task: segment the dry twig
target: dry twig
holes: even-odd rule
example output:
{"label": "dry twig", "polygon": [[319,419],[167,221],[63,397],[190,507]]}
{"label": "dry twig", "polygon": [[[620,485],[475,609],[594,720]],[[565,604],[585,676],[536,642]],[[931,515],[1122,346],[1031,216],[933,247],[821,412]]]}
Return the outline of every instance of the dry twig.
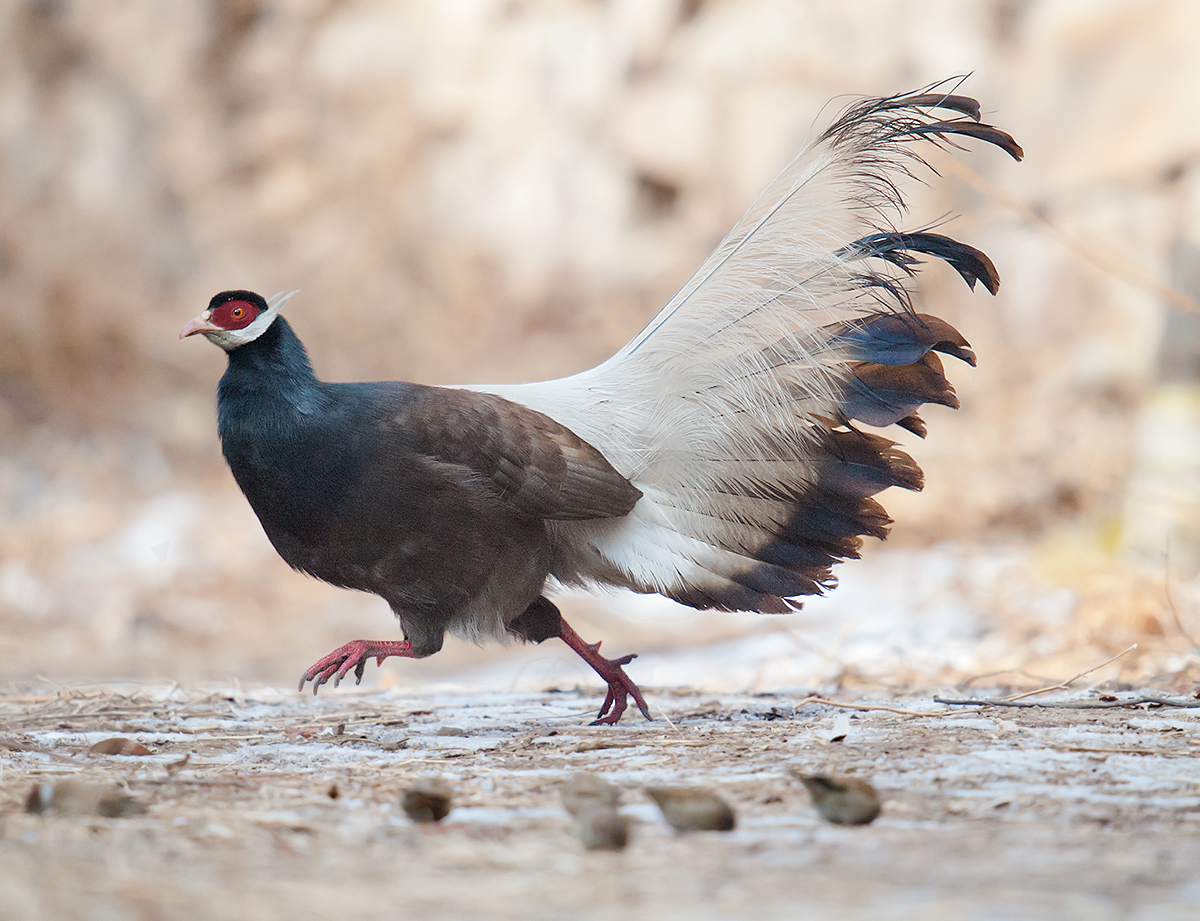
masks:
{"label": "dry twig", "polygon": [[1065,690],[1074,681],[1091,673],[1121,658],[1138,647],[1138,643],[1133,643],[1127,649],[1094,667],[1079,673],[1063,682],[1024,692],[1003,698],[1006,701],[1016,701],[1028,697],[1054,690]]}
{"label": "dry twig", "polygon": [[939,697],[933,698],[936,702],[949,706],[962,706],[1061,709],[1107,709],[1132,707],[1147,704],[1162,707],[1188,709],[1200,708],[1200,699],[1160,697],[1155,695],[1141,695],[1135,698],[1106,700],[1042,701],[1017,701],[1005,699],[951,699]]}
{"label": "dry twig", "polygon": [[1117,748],[1050,745],[1049,748],[1056,751],[1086,753],[1117,754],[1125,754],[1158,756],[1185,753],[1179,752],[1172,752],[1168,750],[1160,750],[1141,748]]}
{"label": "dry twig", "polygon": [[[963,711],[919,711],[874,704],[863,704],[836,700],[817,695],[811,695],[795,703],[793,710],[808,703],[817,703],[841,709],[847,709],[859,711],[878,711],[889,712],[901,715],[925,717],[946,715],[953,712],[958,713]],[[936,698],[937,702],[946,703]]]}
{"label": "dry twig", "polygon": [[681,734],[680,731],[676,725],[665,712],[659,704],[656,704],[656,707],[663,718],[667,723],[677,734]]}

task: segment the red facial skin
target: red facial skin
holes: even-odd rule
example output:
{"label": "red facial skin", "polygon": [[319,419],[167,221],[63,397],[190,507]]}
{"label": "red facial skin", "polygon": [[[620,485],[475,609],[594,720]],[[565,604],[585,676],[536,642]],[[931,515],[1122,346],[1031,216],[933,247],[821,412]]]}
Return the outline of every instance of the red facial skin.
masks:
{"label": "red facial skin", "polygon": [[225,330],[236,330],[244,328],[254,321],[259,314],[258,308],[244,300],[231,300],[220,305],[212,311],[209,321],[214,325]]}
{"label": "red facial skin", "polygon": [[181,339],[195,334],[239,330],[251,324],[260,314],[260,309],[246,300],[237,299],[224,302],[210,312],[209,316],[202,314],[188,322],[179,334]]}

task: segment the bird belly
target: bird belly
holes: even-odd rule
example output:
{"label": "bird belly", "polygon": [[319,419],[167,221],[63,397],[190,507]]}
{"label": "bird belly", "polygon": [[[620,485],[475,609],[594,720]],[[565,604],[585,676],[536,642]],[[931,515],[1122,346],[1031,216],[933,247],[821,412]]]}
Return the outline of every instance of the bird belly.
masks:
{"label": "bird belly", "polygon": [[267,528],[267,534],[282,557],[294,568],[332,584],[379,595],[389,603],[414,649],[425,656],[440,650],[446,631],[474,642],[506,638],[506,624],[522,614],[542,591],[549,571],[550,554],[545,526],[540,522],[511,519],[467,500],[433,504],[415,496],[406,507],[385,507],[370,515],[326,515],[322,520],[309,519],[302,529]]}

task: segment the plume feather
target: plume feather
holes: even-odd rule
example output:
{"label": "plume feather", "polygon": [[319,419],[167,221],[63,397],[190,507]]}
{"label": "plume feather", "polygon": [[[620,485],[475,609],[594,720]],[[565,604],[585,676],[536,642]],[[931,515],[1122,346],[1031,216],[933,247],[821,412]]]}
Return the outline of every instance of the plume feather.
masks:
{"label": "plume feather", "polygon": [[[855,554],[862,534],[884,535],[888,520],[869,494],[889,484],[919,489],[920,469],[882,437],[850,452],[831,449],[831,433],[847,436],[855,412],[924,433],[915,407],[930,400],[957,405],[931,349],[974,361],[965,339],[944,321],[914,313],[905,283],[920,262],[913,253],[944,259],[971,285],[978,279],[994,294],[1000,281],[992,263],[980,251],[928,230],[901,234],[897,226],[905,211],[901,185],[923,167],[919,144],[957,147],[959,138],[986,141],[1020,159],[1021,149],[1006,132],[981,122],[978,102],[932,87],[904,95],[856,102],[781,171],[685,285],[637,336],[607,362],[568,379],[520,385],[477,387],[546,413],[591,443],[644,493],[631,515],[615,520],[553,523],[561,581],[598,581],[667,594],[692,605],[773,611],[789,609],[779,598],[818,592],[832,584],[831,563]],[[913,370],[887,371],[889,363]]]}

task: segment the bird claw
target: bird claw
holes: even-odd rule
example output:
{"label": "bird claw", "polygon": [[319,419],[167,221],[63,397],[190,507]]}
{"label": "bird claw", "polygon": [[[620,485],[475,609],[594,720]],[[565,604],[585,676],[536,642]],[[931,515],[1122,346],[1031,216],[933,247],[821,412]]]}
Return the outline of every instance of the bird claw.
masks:
{"label": "bird claw", "polygon": [[652,721],[648,707],[638,687],[624,671],[622,667],[636,658],[636,654],[630,654],[616,659],[610,660],[597,656],[599,663],[590,663],[608,684],[607,695],[597,717],[590,725],[613,725],[617,723],[627,708],[627,697],[632,697],[645,718]]}
{"label": "bird claw", "polygon": [[355,674],[355,685],[361,684],[367,661],[372,658],[376,659],[377,665],[381,665],[384,659],[390,656],[413,657],[411,646],[407,641],[380,641],[356,640],[344,645],[321,659],[303,673],[297,689],[302,692],[306,683],[311,681],[314,697],[320,687],[332,679],[334,688],[338,687],[342,679],[353,669]]}
{"label": "bird claw", "polygon": [[648,707],[638,687],[622,668],[636,658],[636,654],[629,654],[616,659],[607,659],[599,654],[600,642],[588,644],[563,620],[560,626],[560,638],[582,658],[607,684],[608,692],[597,717],[590,725],[612,725],[618,722],[627,708],[627,700],[631,695],[646,720],[652,720]]}

